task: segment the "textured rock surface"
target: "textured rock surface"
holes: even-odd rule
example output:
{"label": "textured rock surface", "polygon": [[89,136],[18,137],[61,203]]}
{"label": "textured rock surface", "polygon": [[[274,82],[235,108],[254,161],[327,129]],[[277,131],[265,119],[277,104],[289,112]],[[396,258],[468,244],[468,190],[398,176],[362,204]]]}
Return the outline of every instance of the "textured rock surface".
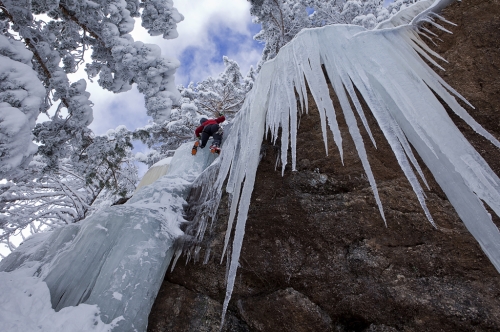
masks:
{"label": "textured rock surface", "polygon": [[[500,276],[467,231],[429,172],[425,170],[431,189],[427,194],[427,202],[439,229],[434,229],[427,220],[417,200],[373,118],[368,118],[379,149],[367,145],[370,160],[378,185],[388,224],[385,228],[342,116],[337,116],[343,131],[345,166],[341,166],[338,151],[332,147],[326,157],[319,126],[318,113],[311,98],[309,114],[303,116],[298,137],[298,172],[287,170],[283,178],[274,168],[278,150],[268,143],[263,146],[264,157],[259,167],[236,283],[225,331],[475,331],[500,330]],[[496,137],[500,137],[500,2],[496,0],[465,0],[446,9],[444,16],[459,25],[451,28],[453,35],[440,35],[443,40],[436,48],[449,62],[441,76],[477,107],[471,114]],[[167,275],[150,317],[148,331],[215,331],[219,329],[219,314],[225,291],[225,264],[219,265],[224,226],[219,224],[219,233],[211,241],[211,257],[208,264],[184,264],[181,259],[173,272]],[[495,170],[500,175],[500,151],[470,130],[457,118],[452,116],[467,137]],[[228,212],[220,209],[222,221]]]}
{"label": "textured rock surface", "polygon": [[[155,309],[157,313],[154,320],[150,322],[148,330],[159,331],[185,331],[200,332],[219,331],[218,327],[220,323],[222,309],[222,305],[201,292],[192,291],[181,286],[164,281],[157,298],[164,300],[155,302]],[[249,331],[249,327],[229,313],[226,324],[228,330],[233,331]]]}

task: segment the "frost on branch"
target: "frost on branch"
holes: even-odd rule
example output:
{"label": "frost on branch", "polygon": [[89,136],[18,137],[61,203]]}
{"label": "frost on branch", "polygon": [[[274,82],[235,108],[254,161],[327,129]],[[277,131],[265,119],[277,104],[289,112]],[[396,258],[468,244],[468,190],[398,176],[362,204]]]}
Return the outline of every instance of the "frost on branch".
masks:
{"label": "frost on branch", "polygon": [[144,8],[142,15],[142,26],[147,29],[151,36],[162,35],[166,39],[173,39],[178,37],[177,29],[177,23],[181,22],[184,18],[173,6],[173,0],[148,0],[141,3]]}
{"label": "frost on branch", "polygon": [[0,35],[0,153],[0,179],[11,176],[20,168],[26,168],[37,148],[33,141],[32,131],[41,106],[45,96],[45,90],[42,84],[38,81],[37,76],[30,63],[32,54],[19,42]]}
{"label": "frost on branch", "polygon": [[[81,1],[63,0],[1,0],[0,17],[8,21],[11,29],[19,35],[26,46],[33,54],[35,69],[46,89],[46,97],[41,112],[48,110],[52,101],[61,101],[61,107],[68,108],[68,112],[73,122],[86,111],[85,121],[79,122],[80,132],[84,132],[92,116],[90,106],[83,110],[77,105],[90,104],[75,96],[71,91],[74,87],[67,77],[67,73],[74,73],[86,60],[83,55],[90,50],[92,62],[85,64],[90,79],[98,75],[98,83],[104,88],[116,93],[128,91],[135,82],[140,92],[144,94],[148,113],[156,122],[162,122],[167,118],[173,105],[177,103],[180,97],[174,83],[174,74],[179,65],[177,60],[163,57],[158,46],[134,41],[130,34],[134,30],[135,18],[142,15],[148,30],[153,35],[161,34],[166,38],[173,38],[177,37],[176,24],[183,20],[183,16],[174,8],[171,0],[166,1],[150,0],[143,1],[133,0],[85,0]],[[84,96],[85,92],[80,89],[85,83],[76,82],[79,87],[78,96]],[[59,108],[55,115],[50,115],[56,122],[60,114]],[[43,14],[49,17],[43,21],[35,14]],[[74,126],[63,130],[76,134]],[[76,106],[78,115],[72,112]]]}
{"label": "frost on branch", "polygon": [[305,28],[320,27],[333,24],[353,24],[362,26],[368,29],[373,29],[378,23],[390,18],[395,13],[420,0],[397,0],[384,8],[384,0],[298,0],[251,0],[251,13],[255,18],[255,22],[261,24],[262,30],[253,38],[265,43],[261,62],[258,66],[258,71],[264,61],[274,58],[281,47],[291,40],[295,35]]}
{"label": "frost on branch", "polygon": [[[174,81],[174,74],[180,63],[176,60],[163,57],[160,48],[156,45],[135,41],[129,33],[133,30],[134,21],[128,8],[136,10],[136,3],[114,0],[109,0],[95,8],[83,4],[74,3],[63,10],[63,14],[71,18],[75,17],[81,27],[88,32],[95,38],[92,57],[93,62],[86,65],[86,70],[90,78],[98,76],[98,83],[104,88],[116,93],[128,91],[135,82],[139,91],[145,95],[146,107],[149,113],[157,123],[168,119],[172,106],[178,102],[180,96],[176,89]],[[143,8],[142,15],[147,28],[151,35],[163,34],[163,38],[173,38],[177,36],[176,26],[183,18],[173,6],[172,1],[157,1],[148,0],[140,4]]]}
{"label": "frost on branch", "polygon": [[85,141],[77,151],[77,146],[72,147],[79,158],[60,158],[56,164],[39,155],[35,156],[33,160],[22,174],[17,176],[15,180],[6,182],[0,185],[0,245],[4,244],[10,251],[15,248],[11,243],[10,238],[19,234],[24,236],[44,231],[48,231],[69,224],[75,223],[112,204],[121,198],[130,197],[135,190],[135,184],[137,180],[137,169],[133,162],[132,153],[131,134],[123,125],[113,130],[108,131],[107,135],[94,137],[91,142]]}
{"label": "frost on branch", "polygon": [[152,150],[148,152],[148,156],[140,154],[138,160],[145,163],[150,167],[157,162],[164,158],[171,156],[176,149],[183,143],[193,140],[193,135],[194,131],[199,124],[199,117],[196,106],[190,103],[183,103],[180,108],[174,108],[171,113],[168,121],[161,123],[151,123],[144,127],[136,129],[134,133],[134,137],[141,140],[145,144]]}
{"label": "frost on branch", "polygon": [[233,119],[236,113],[241,107],[248,91],[251,89],[255,76],[252,66],[244,79],[241,73],[240,68],[237,62],[224,56],[223,60],[225,67],[224,71],[217,77],[209,77],[195,85],[191,82],[187,88],[181,87],[181,95],[186,99],[195,104],[199,112],[204,116],[213,117],[219,112],[224,113],[227,121]]}
{"label": "frost on branch", "polygon": [[[414,191],[429,221],[435,224],[425,204],[425,196],[421,183],[427,184],[412,151],[413,147],[434,176],[464,223],[495,267],[500,272],[500,233],[484,206],[483,201],[500,217],[500,180],[454,124],[436,95],[477,132],[500,148],[500,142],[480,126],[457,101],[456,97],[468,104],[462,97],[429,67],[425,60],[438,65],[432,56],[439,58],[420,38],[419,27],[421,23],[430,21],[436,25],[435,18],[441,18],[432,13],[449,4],[450,0],[427,0],[408,7],[402,15],[406,20],[393,20],[391,28],[381,22],[382,29],[369,30],[357,25],[337,25],[302,31],[292,41],[282,48],[276,58],[264,64],[253,88],[236,118],[221,155],[219,174],[212,193],[208,193],[206,197],[216,197],[205,213],[213,219],[224,183],[231,202],[227,234],[234,232],[232,251],[228,258],[229,270],[224,312],[225,312],[233,289],[260,154],[261,138],[269,132],[274,142],[281,133],[281,154],[282,172],[291,158],[291,168],[295,171],[297,134],[299,113],[307,110],[306,82],[318,107],[326,152],[330,131],[342,159],[342,136],[339,130],[336,117],[343,116],[347,124],[383,218],[384,212],[360,131],[360,126],[354,113],[358,113],[363,129],[371,136],[356,90],[361,94],[385,136]],[[342,109],[334,109],[326,79],[323,73],[323,65]],[[206,223],[200,222],[199,232],[206,230]],[[225,249],[231,240],[226,237]],[[287,155],[291,146],[291,156]]]}

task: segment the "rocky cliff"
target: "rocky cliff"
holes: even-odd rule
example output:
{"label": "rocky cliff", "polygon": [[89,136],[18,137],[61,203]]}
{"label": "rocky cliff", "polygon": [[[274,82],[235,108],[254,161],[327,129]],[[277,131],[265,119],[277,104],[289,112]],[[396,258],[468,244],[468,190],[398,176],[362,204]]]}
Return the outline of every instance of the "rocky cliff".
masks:
{"label": "rocky cliff", "polygon": [[[274,168],[278,150],[270,143],[264,144],[249,216],[235,288],[223,331],[475,331],[500,330],[500,276],[468,232],[429,172],[424,170],[431,189],[426,192],[428,206],[437,224],[437,229],[430,225],[374,118],[368,118],[378,147],[367,147],[387,219],[387,229],[381,218],[361,164],[349,135],[344,135],[344,167],[340,162],[338,151],[332,147],[326,157],[316,108],[311,96],[309,113],[302,116],[298,138],[298,172],[287,170],[284,176]],[[500,139],[500,0],[465,0],[448,7],[442,15],[459,26],[448,26],[453,34],[438,33],[441,39],[435,49],[449,61],[441,75],[477,108],[470,111],[474,118],[496,137]],[[226,264],[219,264],[225,227],[223,222],[229,211],[220,208],[220,222],[206,242],[212,253],[208,264],[179,261],[173,272],[167,274],[150,316],[148,331],[218,331],[225,292]],[[450,114],[457,125],[488,162],[496,173],[500,174],[500,151],[466,126],[459,118]],[[348,132],[342,117],[338,116],[342,132]],[[493,217],[499,227],[499,218]]]}

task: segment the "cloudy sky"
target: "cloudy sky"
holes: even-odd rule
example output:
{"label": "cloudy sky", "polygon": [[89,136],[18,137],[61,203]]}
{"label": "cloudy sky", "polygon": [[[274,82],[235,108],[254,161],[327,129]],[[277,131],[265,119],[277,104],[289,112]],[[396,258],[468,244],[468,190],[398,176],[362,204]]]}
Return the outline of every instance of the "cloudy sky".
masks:
{"label": "cloudy sky", "polygon": [[[222,55],[226,55],[239,63],[243,76],[247,73],[251,65],[255,65],[260,58],[262,45],[251,38],[260,30],[260,25],[253,24],[249,11],[250,6],[248,0],[174,0],[174,5],[184,16],[184,21],[178,25],[179,37],[173,40],[165,40],[160,37],[150,37],[137,20],[132,34],[135,40],[139,40],[147,43],[154,43],[160,45],[165,56],[177,58],[181,63],[176,76],[176,83],[187,85],[190,81],[197,82],[211,75],[216,77],[223,69]],[[147,124],[150,119],[146,114],[143,96],[134,89],[128,93],[114,94],[103,90],[95,84],[89,84],[88,91],[92,94],[91,99],[94,103],[94,121],[90,126],[96,134],[104,134],[109,129],[115,128],[119,125],[126,125],[128,129],[134,129]],[[384,0],[386,4],[393,0]],[[79,74],[84,78],[84,73]]]}
{"label": "cloudy sky", "polygon": [[[165,40],[160,37],[150,37],[137,20],[132,34],[135,40],[139,40],[147,43],[154,43],[160,46],[164,55],[178,59],[181,63],[176,75],[176,83],[187,85],[190,81],[197,82],[211,75],[216,77],[223,69],[222,55],[226,55],[239,63],[243,76],[247,73],[251,65],[255,65],[260,58],[262,45],[253,40],[253,36],[260,30],[260,25],[253,24],[249,12],[250,4],[245,0],[174,0],[174,5],[184,16],[184,21],[178,25],[179,38],[171,40]],[[98,134],[104,134],[107,130],[123,124],[130,130],[147,124],[150,118],[146,114],[143,96],[134,89],[126,93],[116,94],[104,91],[95,84],[89,84],[88,90],[91,94],[91,99],[94,104],[94,120],[90,127]]]}
{"label": "cloudy sky", "polygon": [[[188,85],[191,81],[196,83],[210,76],[217,76],[224,68],[222,56],[226,55],[230,58],[237,61],[244,76],[251,66],[255,66],[259,60],[263,46],[252,38],[260,29],[260,25],[252,23],[252,18],[249,13],[250,3],[246,0],[174,0],[174,5],[184,16],[184,20],[178,24],[179,37],[172,40],[165,40],[160,37],[151,37],[141,26],[140,21],[136,20],[135,28],[132,34],[135,40],[160,45],[163,55],[178,59],[181,65],[176,74],[176,84]],[[124,124],[130,131],[145,125],[152,119],[146,114],[143,95],[138,92],[135,87],[126,93],[114,94],[104,90],[95,83],[89,82],[84,71],[82,70],[69,79],[73,82],[80,78],[87,79],[88,87],[94,107],[94,120],[90,127],[98,136],[104,134],[109,130]],[[139,142],[134,142],[135,151],[145,152],[147,148]],[[145,165],[139,164],[139,173],[141,177],[147,169]],[[394,0],[384,0],[386,5]],[[42,115],[38,121],[45,121]]]}

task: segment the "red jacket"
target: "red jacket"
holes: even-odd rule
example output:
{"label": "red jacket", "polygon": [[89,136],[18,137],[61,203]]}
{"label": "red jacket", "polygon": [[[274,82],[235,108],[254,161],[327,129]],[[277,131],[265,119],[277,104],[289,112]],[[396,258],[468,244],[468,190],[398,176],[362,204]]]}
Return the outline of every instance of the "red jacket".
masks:
{"label": "red jacket", "polygon": [[225,121],[225,117],[223,116],[221,116],[215,119],[209,119],[203,123],[203,124],[196,128],[195,133],[195,137],[198,137],[201,133],[203,131],[204,127],[209,125],[221,123]]}

